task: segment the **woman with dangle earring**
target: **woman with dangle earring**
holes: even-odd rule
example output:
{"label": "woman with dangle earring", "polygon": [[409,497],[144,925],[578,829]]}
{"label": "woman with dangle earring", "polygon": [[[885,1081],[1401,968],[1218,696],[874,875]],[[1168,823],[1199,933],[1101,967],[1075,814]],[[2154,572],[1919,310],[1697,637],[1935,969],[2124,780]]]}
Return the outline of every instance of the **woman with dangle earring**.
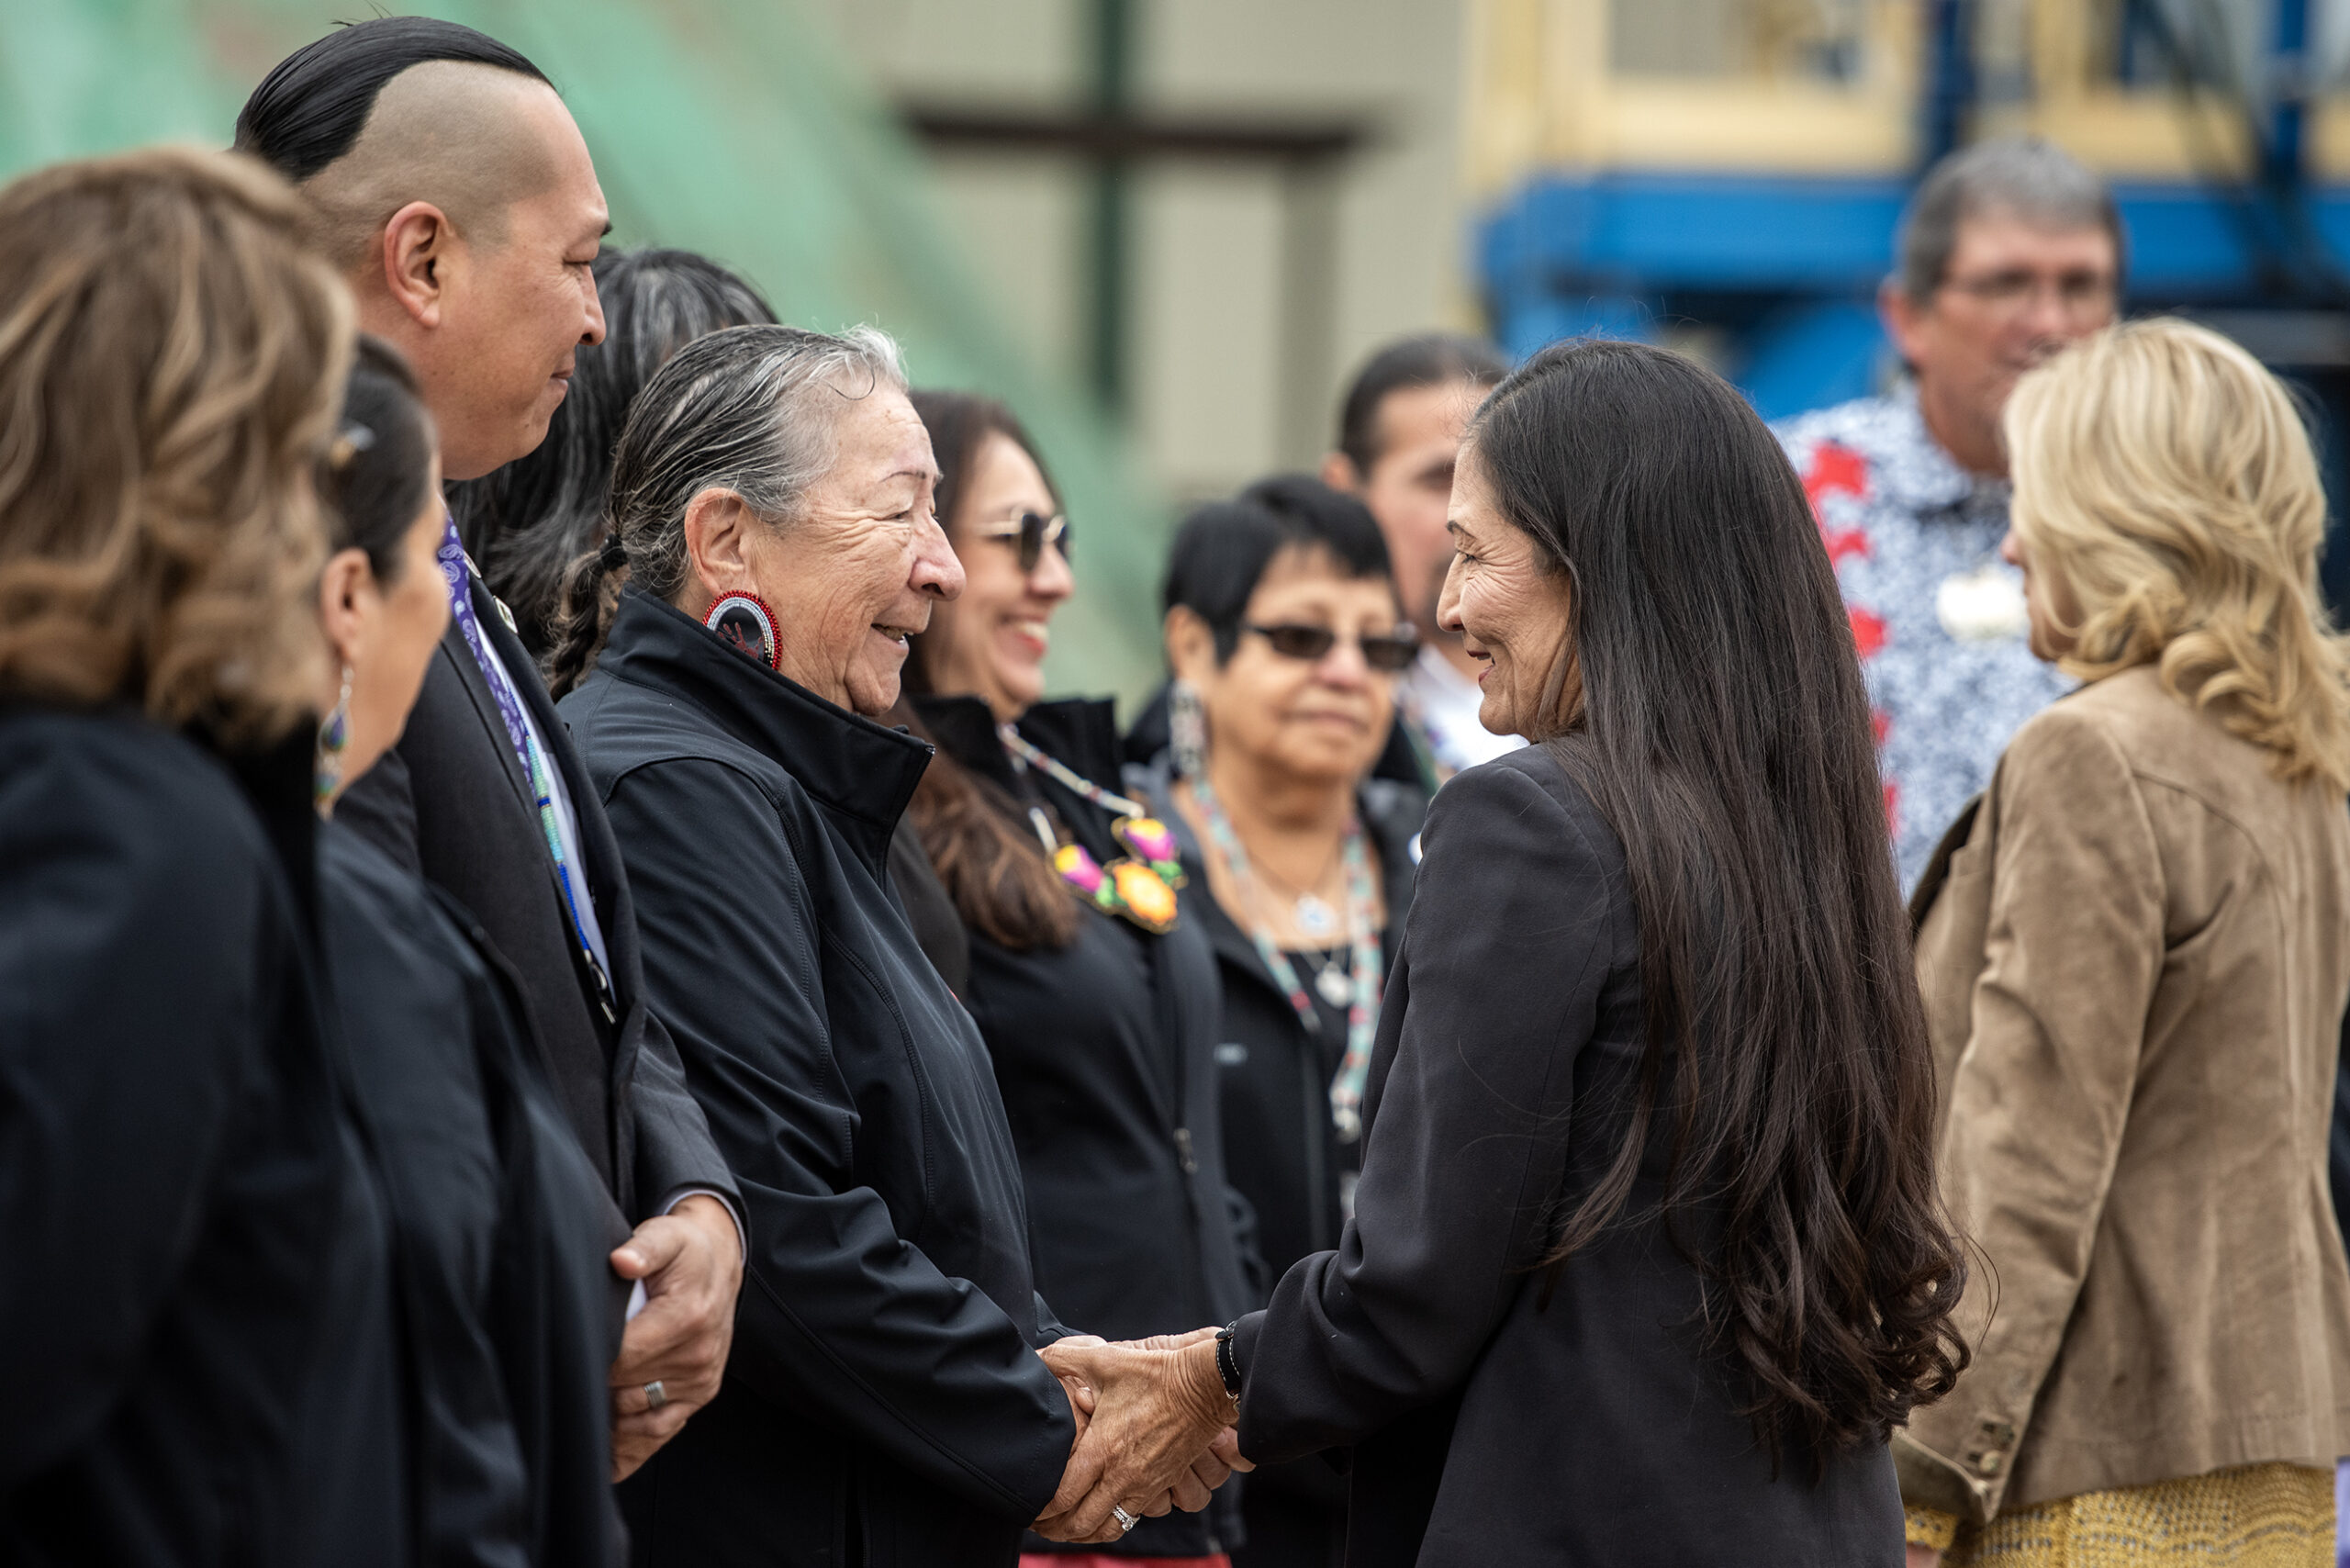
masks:
{"label": "woman with dangle earring", "polygon": [[[1152,799],[1169,801],[1188,879],[1181,903],[1214,951],[1224,994],[1215,1051],[1230,1177],[1252,1210],[1263,1294],[1296,1260],[1337,1245],[1360,1160],[1360,1103],[1376,1017],[1409,902],[1425,799],[1416,789],[1371,776],[1393,714],[1395,679],[1417,651],[1390,578],[1388,555],[1373,516],[1358,501],[1304,476],[1270,479],[1192,514],[1176,536],[1164,586],[1166,646],[1172,670],[1172,744],[1142,781]],[[1241,1568],[1325,1568],[1344,1543],[1346,1479],[1317,1459],[1257,1471],[1241,1500],[1248,1539],[1235,1559]]]}
{"label": "woman with dangle earring", "polygon": [[[1254,1302],[1225,1175],[1216,1091],[1217,980],[1209,938],[1179,911],[1177,852],[1161,806],[1135,796],[1122,779],[1112,702],[1105,700],[1042,700],[1051,621],[1074,590],[1069,524],[1033,442],[1006,408],[968,393],[914,392],[940,472],[935,510],[965,572],[963,595],[936,608],[904,665],[906,698],[895,716],[940,747],[908,811],[929,864],[916,879],[893,853],[893,877],[911,913],[928,896],[953,903],[966,980],[957,990],[986,1043],[1009,1117],[1028,1200],[1037,1288],[1067,1325],[1116,1340],[1185,1332],[1230,1321]],[[1236,1485],[1225,1487],[1206,1511],[1146,1518],[1118,1542],[1080,1552],[1221,1568],[1237,1535]],[[1023,1551],[1059,1568],[1081,1562],[1032,1534]]]}

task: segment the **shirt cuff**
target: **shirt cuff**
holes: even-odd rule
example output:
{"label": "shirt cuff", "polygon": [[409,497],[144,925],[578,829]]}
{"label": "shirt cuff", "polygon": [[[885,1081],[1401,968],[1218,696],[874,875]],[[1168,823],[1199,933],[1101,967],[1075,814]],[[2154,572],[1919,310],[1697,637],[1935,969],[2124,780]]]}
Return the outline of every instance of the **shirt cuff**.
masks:
{"label": "shirt cuff", "polygon": [[674,1212],[686,1199],[698,1195],[709,1196],[718,1201],[732,1218],[737,1231],[738,1253],[747,1270],[748,1263],[747,1233],[743,1216],[731,1198],[724,1193],[710,1187],[690,1185],[678,1187],[666,1195],[659,1206],[658,1212],[665,1215]]}
{"label": "shirt cuff", "polygon": [[1957,1516],[1934,1508],[1911,1506],[1905,1508],[1905,1540],[1908,1544],[1937,1551],[1947,1551],[1953,1543],[1959,1522]]}

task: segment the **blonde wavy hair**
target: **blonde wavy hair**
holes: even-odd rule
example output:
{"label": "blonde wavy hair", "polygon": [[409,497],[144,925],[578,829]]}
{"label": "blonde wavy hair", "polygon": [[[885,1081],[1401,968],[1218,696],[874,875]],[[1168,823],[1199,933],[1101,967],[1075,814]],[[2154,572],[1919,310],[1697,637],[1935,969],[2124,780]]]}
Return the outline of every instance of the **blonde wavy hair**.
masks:
{"label": "blonde wavy hair", "polygon": [[256,160],[175,148],[44,168],[0,189],[0,694],[77,706],[130,702],[168,725],[201,720],[227,741],[272,741],[315,711],[324,653],[311,599],[325,548],[314,470],[332,432],[355,336],[349,293],[314,244],[314,219],[294,189]]}
{"label": "blonde wavy hair", "polygon": [[2062,668],[2087,681],[2151,663],[2167,691],[2269,753],[2272,773],[2287,782],[2321,778],[2337,791],[2350,790],[2350,655],[2326,617],[2315,574],[2327,506],[2309,434],[2288,391],[2243,348],[2209,330],[2170,318],[2121,324],[2078,342],[2021,377],[2002,418],[2014,484],[2012,523],[2037,573],[2070,589],[2080,617]]}

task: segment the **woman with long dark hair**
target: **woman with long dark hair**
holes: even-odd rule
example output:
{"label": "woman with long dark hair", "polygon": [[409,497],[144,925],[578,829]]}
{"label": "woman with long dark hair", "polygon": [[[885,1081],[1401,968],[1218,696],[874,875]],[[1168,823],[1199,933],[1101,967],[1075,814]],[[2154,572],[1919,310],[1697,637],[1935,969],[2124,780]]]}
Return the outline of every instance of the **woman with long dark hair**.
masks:
{"label": "woman with long dark hair", "polygon": [[1069,1347],[1047,1357],[1096,1389],[1091,1460],[1064,1482],[1056,1527],[1089,1534],[1236,1413],[1242,1453],[1259,1462],[1351,1446],[1350,1562],[1884,1565],[1903,1549],[1889,1430],[1950,1385],[1963,1353],[1949,1323],[1963,1261],[1935,1198],[1929,1150],[1933,1076],[1883,822],[1863,687],[1829,564],[1796,478],[1760,420],[1728,385],[1686,359],[1639,344],[1592,342],[1539,353],[1493,393],[1464,446],[1449,515],[1458,550],[1439,612],[1483,666],[1485,726],[1540,743],[1457,777],[1439,793],[1363,1101],[1367,1136],[1355,1213],[1337,1249],[1296,1263],[1265,1311],[1218,1333],[1151,1348]]}

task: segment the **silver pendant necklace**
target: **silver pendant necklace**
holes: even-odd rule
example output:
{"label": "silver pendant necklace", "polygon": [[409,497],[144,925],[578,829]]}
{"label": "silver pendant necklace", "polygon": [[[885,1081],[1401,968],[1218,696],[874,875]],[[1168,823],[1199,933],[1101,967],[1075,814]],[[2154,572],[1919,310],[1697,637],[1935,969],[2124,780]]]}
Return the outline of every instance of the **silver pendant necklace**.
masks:
{"label": "silver pendant necklace", "polygon": [[1327,902],[1310,892],[1298,896],[1293,904],[1293,918],[1299,932],[1309,939],[1319,942],[1335,935],[1338,925],[1337,913]]}
{"label": "silver pendant necklace", "polygon": [[1316,976],[1315,986],[1323,1000],[1334,1008],[1347,1005],[1353,996],[1353,982],[1351,977],[1343,972],[1338,963],[1334,960],[1326,964]]}

